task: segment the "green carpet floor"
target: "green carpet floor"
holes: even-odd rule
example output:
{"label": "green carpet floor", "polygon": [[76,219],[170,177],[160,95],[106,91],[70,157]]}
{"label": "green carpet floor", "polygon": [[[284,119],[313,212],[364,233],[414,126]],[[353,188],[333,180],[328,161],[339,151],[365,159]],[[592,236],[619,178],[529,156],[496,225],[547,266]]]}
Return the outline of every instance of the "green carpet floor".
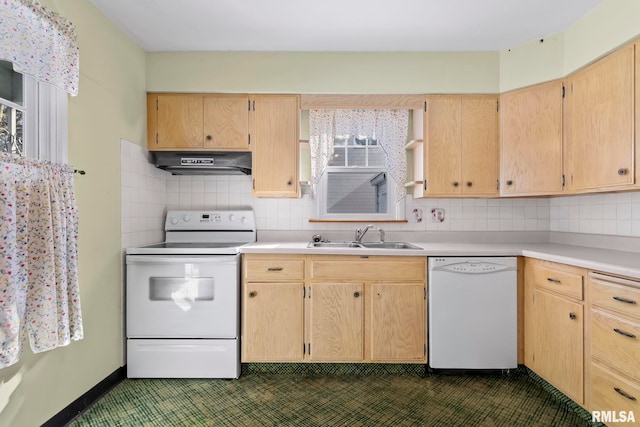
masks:
{"label": "green carpet floor", "polygon": [[72,422],[70,426],[289,426],[480,426],[589,426],[589,414],[546,386],[524,367],[505,375],[449,375],[425,373],[423,368],[409,367],[404,371],[397,367],[332,368],[324,371],[299,365],[294,371],[285,366],[251,365],[243,367],[243,374],[239,380],[167,379],[140,379],[123,381]]}

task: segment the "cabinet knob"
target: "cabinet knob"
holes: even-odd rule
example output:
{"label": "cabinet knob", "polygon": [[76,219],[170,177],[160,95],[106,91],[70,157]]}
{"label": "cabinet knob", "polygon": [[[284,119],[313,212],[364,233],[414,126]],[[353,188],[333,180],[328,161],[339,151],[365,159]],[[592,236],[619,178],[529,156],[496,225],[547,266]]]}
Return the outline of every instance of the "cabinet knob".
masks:
{"label": "cabinet knob", "polygon": [[569,317],[571,320],[575,320],[577,317],[575,313],[571,312],[569,313]]}
{"label": "cabinet knob", "polygon": [[459,183],[460,182],[455,181],[457,182],[453,182],[453,186],[456,187],[458,187]]}
{"label": "cabinet knob", "polygon": [[513,180],[508,180],[507,179],[506,184],[509,186],[513,185]]}
{"label": "cabinet knob", "polygon": [[206,138],[206,140],[210,141],[212,140],[212,136],[211,135],[207,135]]}
{"label": "cabinet knob", "polygon": [[467,187],[472,187],[472,185],[473,185],[471,181],[470,181],[466,183]]}
{"label": "cabinet knob", "polygon": [[617,170],[618,175],[623,176],[627,175],[629,172],[628,168],[621,168]]}
{"label": "cabinet knob", "polygon": [[357,291],[353,294],[355,298],[356,296],[356,298],[360,296],[360,292]]}
{"label": "cabinet knob", "polygon": [[287,186],[291,186],[292,184],[292,180],[290,180],[287,182]]}
{"label": "cabinet knob", "polygon": [[257,294],[257,292],[256,291],[252,291],[249,293],[249,297],[252,298],[256,296]]}

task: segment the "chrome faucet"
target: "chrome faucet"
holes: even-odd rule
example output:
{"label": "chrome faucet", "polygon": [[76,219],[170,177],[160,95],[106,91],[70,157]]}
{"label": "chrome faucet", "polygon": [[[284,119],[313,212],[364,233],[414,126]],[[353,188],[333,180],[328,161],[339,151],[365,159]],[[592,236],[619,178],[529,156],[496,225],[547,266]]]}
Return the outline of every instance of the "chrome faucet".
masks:
{"label": "chrome faucet", "polygon": [[378,228],[378,230],[380,237],[380,241],[382,244],[385,240],[385,232],[382,228]]}
{"label": "chrome faucet", "polygon": [[373,224],[368,224],[364,229],[364,230],[359,229],[359,228],[355,230],[355,242],[360,243],[365,235],[369,229],[373,228]]}

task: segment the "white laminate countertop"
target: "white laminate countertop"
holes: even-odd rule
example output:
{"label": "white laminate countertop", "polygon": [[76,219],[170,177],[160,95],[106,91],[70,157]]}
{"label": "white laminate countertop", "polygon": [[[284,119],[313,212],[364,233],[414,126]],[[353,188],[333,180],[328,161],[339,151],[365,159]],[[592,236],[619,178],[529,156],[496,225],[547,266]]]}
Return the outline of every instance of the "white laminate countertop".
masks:
{"label": "white laminate countertop", "polygon": [[602,272],[640,279],[640,253],[628,252],[588,247],[548,243],[422,243],[410,242],[424,249],[420,250],[400,249],[333,248],[308,248],[308,242],[256,242],[241,248],[241,253],[278,254],[352,255],[418,256],[523,256],[572,265]]}

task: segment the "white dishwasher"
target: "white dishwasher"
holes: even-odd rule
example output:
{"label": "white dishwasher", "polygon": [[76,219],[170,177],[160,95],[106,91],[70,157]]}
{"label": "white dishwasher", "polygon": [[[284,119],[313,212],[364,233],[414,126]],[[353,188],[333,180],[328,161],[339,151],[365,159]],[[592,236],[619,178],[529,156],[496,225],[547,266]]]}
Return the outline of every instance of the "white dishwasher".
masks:
{"label": "white dishwasher", "polygon": [[505,370],[517,367],[517,257],[437,257],[428,259],[428,296],[429,366],[434,369],[465,370]]}

